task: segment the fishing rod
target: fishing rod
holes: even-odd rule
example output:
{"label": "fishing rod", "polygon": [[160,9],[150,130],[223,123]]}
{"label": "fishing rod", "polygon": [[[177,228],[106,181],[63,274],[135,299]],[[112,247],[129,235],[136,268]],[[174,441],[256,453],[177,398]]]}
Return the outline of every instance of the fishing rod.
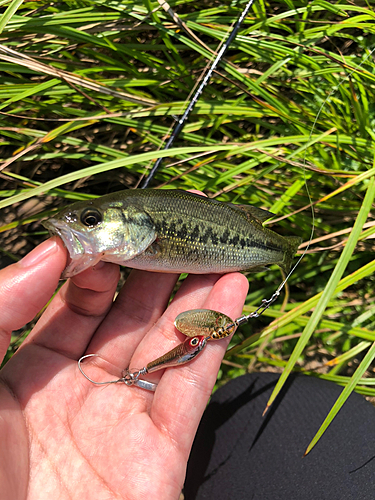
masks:
{"label": "fishing rod", "polygon": [[[175,124],[172,130],[170,137],[162,150],[168,150],[173,144],[178,137],[184,127],[200,96],[210,80],[213,73],[235,38],[242,23],[255,0],[249,0],[232,30],[227,40],[223,44],[212,64],[192,98],[185,111]],[[148,187],[151,181],[162,164],[163,158],[158,158],[148,175],[139,188],[144,189]]]}

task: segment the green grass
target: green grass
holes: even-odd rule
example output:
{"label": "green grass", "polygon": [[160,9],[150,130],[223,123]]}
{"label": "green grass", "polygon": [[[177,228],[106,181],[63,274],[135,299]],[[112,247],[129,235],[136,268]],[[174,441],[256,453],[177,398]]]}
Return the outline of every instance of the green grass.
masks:
{"label": "green grass", "polygon": [[[283,307],[281,299],[260,317],[238,331],[220,373],[219,384],[250,369],[297,369],[351,387],[368,396],[374,396],[372,372],[375,315],[373,241],[375,230],[372,214],[374,190],[375,63],[371,52],[375,46],[375,14],[368,3],[278,0],[268,3],[257,0],[225,58],[201,97],[180,138],[169,152],[158,151],[221,40],[227,36],[245,3],[241,2],[170,1],[171,7],[195,37],[180,28],[156,2],[75,0],[57,2],[1,2],[0,32],[0,140],[2,164],[0,202],[5,221],[0,230],[5,241],[24,239],[33,244],[43,238],[38,220],[70,200],[87,198],[123,188],[133,188],[161,154],[165,159],[152,184],[156,188],[199,189],[220,200],[260,206],[277,214],[275,229],[285,235],[300,235],[306,243],[310,238],[313,220],[305,180],[314,205],[315,231],[310,248],[289,280],[289,300]],[[282,279],[277,268],[250,276],[250,291],[244,311],[253,311],[263,298],[270,298]],[[11,217],[36,199],[36,208]],[[12,253],[10,246],[0,244],[6,254]]]}

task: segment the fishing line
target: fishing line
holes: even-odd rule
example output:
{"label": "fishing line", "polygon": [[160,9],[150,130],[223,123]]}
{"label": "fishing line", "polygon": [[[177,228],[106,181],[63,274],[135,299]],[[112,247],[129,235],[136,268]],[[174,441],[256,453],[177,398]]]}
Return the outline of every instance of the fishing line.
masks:
{"label": "fishing line", "polygon": [[346,80],[362,66],[371,56],[375,51],[375,46],[366,56],[360,64],[338,82],[337,86],[334,86],[320,107],[313,123],[304,153],[303,164],[304,185],[310,205],[312,217],[312,224],[310,237],[308,243],[300,257],[279,286],[273,295],[268,299],[263,299],[261,305],[253,312],[248,315],[239,318],[234,322],[241,322],[238,324],[246,323],[249,319],[258,317],[262,314],[276,301],[287,282],[306,254],[309,248],[314,235],[315,227],[315,218],[314,207],[308,186],[306,175],[306,163],[307,147],[310,142],[318,120],[326,104],[329,100]]}
{"label": "fishing line", "polygon": [[[241,25],[248,13],[254,1],[255,0],[249,0],[245,7],[241,13],[229,36],[225,42],[222,41],[219,45],[217,54],[211,66],[205,75],[183,114],[176,123],[173,128],[170,136],[163,150],[168,150],[172,145],[179,135],[204,89],[207,85],[213,73],[216,68],[236,36]],[[312,215],[312,227],[309,242],[303,253],[284,279],[275,292],[269,299],[263,299],[261,305],[254,313],[258,317],[276,301],[287,282],[305,255],[309,247],[314,234],[315,224],[315,219],[313,205],[307,183],[306,174],[306,150],[305,150],[303,163],[304,167],[303,172],[307,196],[310,204]],[[141,189],[147,188],[152,179],[161,165],[163,158],[158,158],[153,167],[150,171],[148,176],[144,179],[141,185]],[[317,121],[326,101],[330,98],[332,91],[322,105],[314,121],[309,137],[309,143]],[[198,81],[195,87],[199,84],[199,79]]]}
{"label": "fishing line", "polygon": [[306,175],[306,162],[307,148],[310,142],[317,122],[326,104],[343,83],[367,61],[375,51],[375,46],[366,56],[360,64],[339,81],[338,85],[334,86],[320,107],[313,123],[309,136],[306,147],[304,151],[303,166],[304,185],[310,205],[312,217],[312,224],[310,237],[307,245],[302,254],[277,289],[269,299],[262,299],[261,303],[256,310],[249,314],[240,317],[236,319],[231,323],[226,325],[222,329],[224,333],[232,329],[246,323],[253,318],[257,318],[261,315],[276,301],[287,282],[306,254],[312,241],[315,229],[315,218],[314,207],[308,186]]}
{"label": "fishing line", "polygon": [[[310,238],[302,254],[270,298],[263,300],[256,310],[251,313],[232,320],[217,328],[215,321],[204,320],[203,327],[212,329],[208,336],[201,336],[202,342],[200,349],[195,350],[186,357],[186,353],[180,351],[178,346],[140,370],[132,371],[126,370],[121,378],[114,380],[102,382],[97,382],[90,378],[82,369],[81,362],[87,358],[101,356],[94,354],[86,355],[79,359],[78,364],[79,370],[85,378],[95,385],[104,385],[122,382],[129,386],[134,385],[154,392],[158,385],[139,378],[145,374],[170,366],[177,366],[191,360],[203,350],[208,340],[216,340],[232,334],[238,326],[248,322],[252,318],[256,318],[263,314],[277,299],[291,276],[306,254],[312,241],[315,229],[315,218],[314,207],[308,186],[306,175],[306,163],[307,149],[310,145],[311,139],[318,120],[326,104],[343,83],[368,60],[375,51],[374,47],[360,64],[339,81],[338,85],[333,88],[321,105],[315,118],[304,150],[303,163],[303,169],[304,185],[310,205],[312,217],[312,222]],[[184,114],[179,121],[164,149],[168,149],[181,130],[203,89],[207,84],[216,66],[234,38],[242,21],[246,15],[254,0],[250,0],[241,15],[227,41],[222,47],[210,69],[206,75]],[[189,328],[193,326],[200,314],[207,314],[207,310],[192,310],[181,313],[190,323]],[[160,164],[154,166],[142,187],[146,187]],[[183,334],[188,335],[184,330],[179,328],[177,322],[180,315],[176,319],[175,325]],[[181,346],[196,339],[187,339]],[[217,315],[223,314],[216,311],[209,311]],[[200,333],[202,322],[196,330]]]}

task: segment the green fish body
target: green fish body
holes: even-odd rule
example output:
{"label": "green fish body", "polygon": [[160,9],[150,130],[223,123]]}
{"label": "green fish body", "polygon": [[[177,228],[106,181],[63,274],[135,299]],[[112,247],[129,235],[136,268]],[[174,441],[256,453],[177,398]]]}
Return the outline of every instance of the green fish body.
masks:
{"label": "green fish body", "polygon": [[271,213],[254,207],[224,203],[195,194],[178,190],[162,190],[147,189],[121,191],[88,201],[77,202],[65,208],[54,217],[43,223],[52,234],[58,234],[63,240],[70,254],[71,260],[64,273],[64,277],[73,276],[102,260],[113,262],[133,268],[159,272],[205,274],[264,269],[266,265],[277,264],[288,274],[295,253],[302,240],[298,237],[284,237],[263,226],[262,222],[272,217]]}

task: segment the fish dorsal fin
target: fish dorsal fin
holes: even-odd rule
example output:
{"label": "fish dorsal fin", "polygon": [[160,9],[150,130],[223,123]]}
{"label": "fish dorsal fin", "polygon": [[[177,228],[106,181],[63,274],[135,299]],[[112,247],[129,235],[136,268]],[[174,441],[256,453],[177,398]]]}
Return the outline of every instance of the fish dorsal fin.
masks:
{"label": "fish dorsal fin", "polygon": [[275,216],[273,213],[263,209],[250,205],[240,205],[229,203],[230,206],[241,211],[246,215],[249,220],[254,219],[260,223],[262,224],[262,223],[271,218]]}

